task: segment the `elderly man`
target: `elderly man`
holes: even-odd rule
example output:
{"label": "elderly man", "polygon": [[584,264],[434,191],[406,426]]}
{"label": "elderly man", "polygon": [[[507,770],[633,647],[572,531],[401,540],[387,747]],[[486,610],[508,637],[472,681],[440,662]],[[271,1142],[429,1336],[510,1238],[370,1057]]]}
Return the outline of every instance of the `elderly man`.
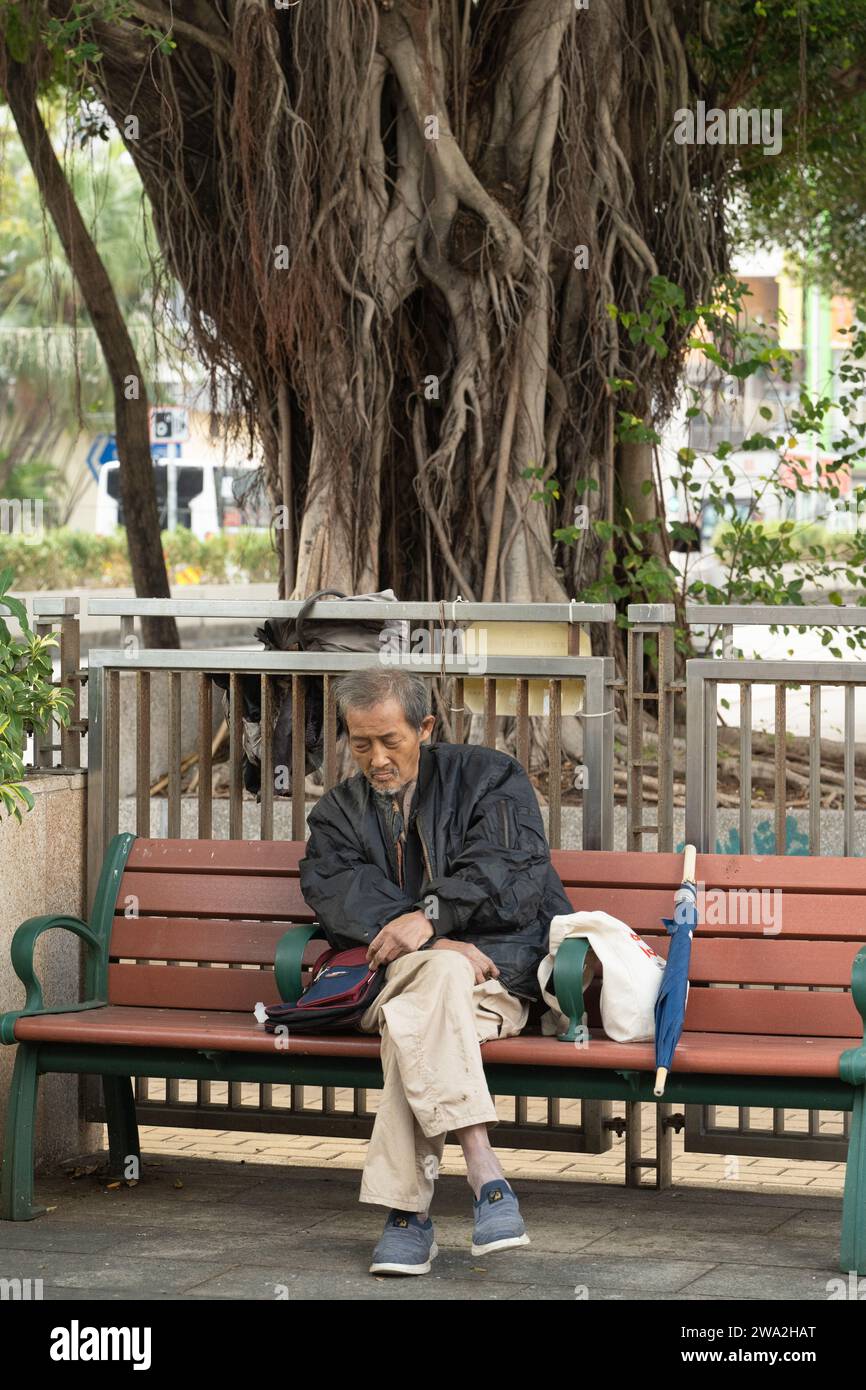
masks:
{"label": "elderly man", "polygon": [[462,1147],[474,1200],[473,1255],[481,1255],[529,1243],[517,1201],[490,1144],[486,1127],[498,1119],[484,1076],[480,1044],[518,1034],[527,1022],[530,1002],[539,997],[536,969],[547,950],[551,917],[572,910],[551,861],[537,800],[526,773],[512,756],[484,747],[429,742],[434,724],[425,680],[397,668],[380,667],[348,675],[338,684],[337,699],[358,773],[331,789],[311,812],[307,854],[300,864],[301,888],[332,945],[342,949],[367,943],[369,962],[386,970],[386,983],[361,1020],[363,1031],[380,1031],[384,1087],[363,1172],[360,1200],[390,1209],[382,1236],[374,1252],[370,1273],[424,1274],[437,1252],[429,1209],[447,1132],[453,1132]]}

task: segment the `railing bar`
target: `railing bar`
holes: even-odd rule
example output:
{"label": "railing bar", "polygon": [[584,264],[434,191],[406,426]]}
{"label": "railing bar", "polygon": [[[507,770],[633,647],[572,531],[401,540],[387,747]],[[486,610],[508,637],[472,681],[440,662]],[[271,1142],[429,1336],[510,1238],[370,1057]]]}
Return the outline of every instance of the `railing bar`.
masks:
{"label": "railing bar", "polygon": [[151,675],[149,671],[138,671],[135,678],[136,692],[136,834],[146,838],[150,838],[150,740],[151,718]]}
{"label": "railing bar", "polygon": [[243,789],[242,768],[243,746],[243,692],[239,673],[231,672],[229,684],[229,839],[239,839],[243,837]]}
{"label": "railing bar", "polygon": [[709,679],[706,683],[706,696],[705,715],[706,721],[705,736],[706,758],[705,768],[707,843],[706,852],[712,853],[716,852],[717,830],[717,792],[718,770],[717,739],[718,722],[717,707],[717,682]]}
{"label": "railing bar", "polygon": [[671,625],[661,624],[658,635],[658,670],[659,692],[658,715],[658,776],[659,786],[657,812],[658,828],[656,847],[658,852],[671,852],[673,848],[673,751],[674,723],[674,696],[670,687],[674,671],[674,633]]}
{"label": "railing bar", "polygon": [[844,756],[843,770],[844,782],[844,815],[843,852],[846,856],[853,855],[855,851],[855,702],[856,689],[853,684],[846,684],[844,688]]}
{"label": "railing bar", "polygon": [[821,855],[821,686],[812,683],[809,688],[809,710],[810,732],[809,767],[809,855]]}
{"label": "railing bar", "polygon": [[[94,597],[87,599],[87,614],[116,617],[173,616],[249,618],[259,620],[266,618],[296,618],[308,600],[147,599],[135,597]],[[613,623],[617,617],[614,604],[569,602],[551,603],[476,603],[460,602],[459,607],[447,615],[447,621],[508,622]],[[442,610],[440,601],[396,602],[383,600],[364,602],[362,618],[415,620],[425,623],[441,623]],[[325,599],[317,601],[307,612],[312,619],[357,621],[359,611],[357,601]],[[833,613],[851,610],[830,609]]]}
{"label": "railing bar", "polygon": [[[559,849],[561,845],[561,786],[562,764],[561,739],[561,682],[555,677],[549,684],[549,746],[548,769],[548,806],[549,814],[548,837],[551,848]],[[584,816],[586,813],[586,806],[584,802]]]}
{"label": "railing bar", "polygon": [[199,676],[198,701],[198,777],[197,800],[198,839],[208,840],[213,838],[213,787],[212,764],[213,722],[213,683],[209,674],[203,671]]}
{"label": "railing bar", "polygon": [[[274,726],[273,695],[272,676],[263,672],[260,677],[261,736],[260,745],[260,839],[264,841],[274,839],[274,789],[273,742],[272,731]],[[282,773],[284,777],[287,769]]]}
{"label": "railing bar", "polygon": [[483,689],[484,713],[484,731],[483,740],[486,747],[495,748],[496,744],[496,679],[485,676]]}
{"label": "railing bar", "polygon": [[525,771],[529,772],[529,683],[527,679],[518,679],[516,683],[516,708],[517,730],[516,752],[518,760]]}
{"label": "railing bar", "polygon": [[109,838],[117,833],[119,817],[119,755],[120,733],[120,674],[118,670],[109,671],[106,686],[106,710],[105,715],[106,731],[104,787],[106,822],[106,834]]}
{"label": "railing bar", "polygon": [[752,847],[752,689],[751,683],[740,683],[740,844],[742,853],[751,853]]}
{"label": "railing bar", "polygon": [[[70,708],[70,726],[79,725],[81,718],[81,684],[77,676],[80,666],[80,624],[77,613],[60,619],[60,649],[59,682],[71,689],[73,698]],[[73,768],[81,767],[81,734],[72,727],[61,728],[61,766]],[[79,601],[75,599],[76,608]]]}
{"label": "railing bar", "polygon": [[627,729],[627,847],[629,851],[640,851],[644,847],[641,829],[644,820],[643,807],[643,775],[640,766],[641,759],[644,712],[642,700],[643,692],[643,631],[632,628],[628,631],[627,648],[627,698],[626,707]]}
{"label": "railing bar", "polygon": [[784,683],[778,682],[775,686],[774,759],[774,796],[775,846],[777,855],[784,855],[786,848],[787,793],[786,788],[786,706],[787,688]]}
{"label": "railing bar", "polygon": [[[336,691],[337,677],[325,673],[323,677],[324,750],[323,767],[324,790],[328,791],[336,783]],[[301,788],[302,804],[303,806],[304,786],[302,781]]]}
{"label": "railing bar", "polygon": [[294,840],[300,841],[305,839],[305,797],[304,790],[306,758],[305,759],[306,687],[304,679],[296,674],[291,676],[292,703],[292,771],[291,778],[292,800],[292,836]]}
{"label": "railing bar", "polygon": [[451,711],[454,715],[454,731],[455,739],[458,744],[464,742],[465,732],[465,715],[464,682],[462,677],[456,677],[453,682],[454,690],[453,703]]}
{"label": "railing bar", "polygon": [[168,799],[167,834],[169,838],[180,838],[181,832],[181,689],[182,673],[178,671],[170,671],[168,677],[169,684],[168,695],[169,704],[168,717]]}

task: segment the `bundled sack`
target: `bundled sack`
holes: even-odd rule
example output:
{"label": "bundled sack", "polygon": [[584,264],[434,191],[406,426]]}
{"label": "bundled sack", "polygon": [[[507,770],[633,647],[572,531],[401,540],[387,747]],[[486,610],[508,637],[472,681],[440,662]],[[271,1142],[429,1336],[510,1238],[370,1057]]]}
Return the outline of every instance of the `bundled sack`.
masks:
{"label": "bundled sack", "polygon": [[652,1041],[655,1033],[654,1010],[666,962],[625,923],[603,911],[583,911],[552,918],[548,953],[539,964],[537,975],[543,999],[550,1006],[541,1019],[542,1032],[547,1036],[566,1032],[569,1019],[562,1012],[551,986],[555,955],[562,941],[572,936],[589,939],[591,948],[585,961],[583,985],[585,991],[593,976],[594,957],[601,962],[603,972],[600,1005],[602,1024],[607,1036],[617,1042]]}
{"label": "bundled sack", "polygon": [[290,1032],[321,1032],[350,1030],[362,1017],[385,983],[386,971],[384,967],[372,968],[367,960],[367,946],[361,946],[346,950],[326,949],[315,962],[311,982],[296,1002],[269,1006],[257,1005],[255,1011],[258,1021],[264,1022],[265,1030],[273,1034],[280,1025]]}
{"label": "bundled sack", "polygon": [[[411,632],[408,620],[363,618],[363,606],[372,602],[399,602],[391,588],[367,594],[347,595],[337,590],[319,590],[307,597],[296,618],[267,620],[253,634],[266,651],[305,652],[359,652],[380,653],[384,648],[404,650]],[[270,733],[275,797],[290,797],[293,760],[293,707],[291,675],[274,678],[274,723]],[[261,800],[262,725],[261,720],[261,684],[259,675],[244,674],[240,678],[242,701],[242,773],[244,788]],[[305,699],[304,756],[305,776],[318,771],[323,765],[325,717],[322,676],[307,675],[300,677]],[[331,598],[359,604],[357,620],[308,617],[310,610],[320,600]],[[221,691],[225,719],[230,720],[230,674],[213,673],[211,679]],[[338,717],[337,736],[343,733]]]}

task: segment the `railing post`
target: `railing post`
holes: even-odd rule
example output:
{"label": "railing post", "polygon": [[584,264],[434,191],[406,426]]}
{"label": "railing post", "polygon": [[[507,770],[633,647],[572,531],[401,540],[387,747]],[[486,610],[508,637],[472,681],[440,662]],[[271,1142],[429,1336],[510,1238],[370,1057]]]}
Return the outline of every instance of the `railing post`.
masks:
{"label": "railing post", "polygon": [[103,718],[105,667],[91,662],[87,687],[88,701],[87,834],[87,913],[90,920],[98,880],[104,858],[106,845],[105,824],[105,806],[103,768]]}
{"label": "railing post", "polygon": [[[627,724],[627,849],[643,850],[643,834],[656,834],[656,850],[670,852],[673,848],[674,629],[676,613],[672,604],[630,604],[627,610],[628,619],[626,716]],[[643,678],[643,645],[646,634],[656,635],[658,650],[658,692],[646,692]],[[655,762],[645,759],[643,738],[644,704],[657,702],[657,749]],[[644,772],[649,765],[657,772],[657,824],[646,823],[644,803]]]}
{"label": "railing post", "polygon": [[[77,596],[55,597],[35,596],[32,601],[33,624],[36,635],[43,636],[59,629],[58,674],[57,685],[71,689],[73,696],[68,727],[62,727],[53,720],[46,732],[35,735],[34,766],[41,768],[54,768],[54,751],[59,749],[60,761],[57,771],[79,770],[81,765],[80,745],[82,728],[80,706],[80,688],[82,677],[80,666],[80,627],[79,622],[80,600]],[[59,743],[56,742],[56,730],[59,730]]]}
{"label": "railing post", "polygon": [[703,739],[705,687],[703,678],[694,669],[695,661],[686,661],[686,682],[687,686],[686,703],[686,801],[685,834],[686,842],[695,845],[698,852],[707,853],[704,805],[706,795]]}
{"label": "railing post", "polygon": [[[613,849],[613,700],[608,691],[614,668],[613,658],[589,658],[591,669],[585,680],[584,709],[580,717],[583,723],[583,752],[582,847],[586,850]],[[551,840],[552,848],[560,847]]]}

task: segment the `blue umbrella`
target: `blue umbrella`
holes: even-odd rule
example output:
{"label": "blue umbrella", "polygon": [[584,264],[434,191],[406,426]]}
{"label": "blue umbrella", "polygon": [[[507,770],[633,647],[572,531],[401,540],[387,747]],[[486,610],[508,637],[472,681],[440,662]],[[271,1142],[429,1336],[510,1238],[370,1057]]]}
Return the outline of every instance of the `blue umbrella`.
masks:
{"label": "blue umbrella", "polygon": [[655,1008],[655,1059],[657,1068],[654,1095],[658,1097],[664,1093],[666,1079],[683,1028],[689,984],[688,977],[693,933],[697,926],[697,892],[695,878],[696,851],[694,846],[686,845],[684,856],[683,881],[675,896],[675,910],[673,919],[662,919],[672,939]]}

